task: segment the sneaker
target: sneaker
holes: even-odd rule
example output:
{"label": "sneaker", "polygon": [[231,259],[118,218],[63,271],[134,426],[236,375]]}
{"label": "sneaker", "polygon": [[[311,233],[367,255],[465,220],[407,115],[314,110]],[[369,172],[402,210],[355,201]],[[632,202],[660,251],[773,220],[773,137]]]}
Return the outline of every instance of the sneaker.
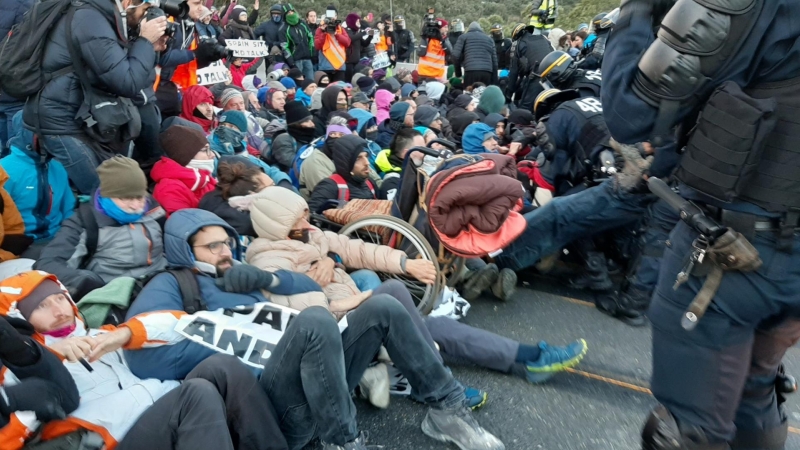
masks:
{"label": "sneaker", "polygon": [[395,367],[393,363],[386,363],[389,380],[389,389],[390,395],[401,396],[410,396],[412,391],[410,384],[405,376]]}
{"label": "sneaker", "polygon": [[464,407],[454,410],[442,410],[430,409],[422,423],[422,432],[432,438],[442,442],[449,442],[455,444],[462,450],[504,450],[505,446],[499,439],[481,427],[475,419],[468,408]]}
{"label": "sneaker", "polygon": [[537,361],[526,363],[527,375],[527,380],[532,383],[540,383],[550,378],[556,373],[572,367],[578,364],[586,354],[588,347],[585,339],[580,339],[564,347],[552,347],[543,341],[539,343],[541,354]]}
{"label": "sneaker", "polygon": [[474,411],[482,407],[487,403],[488,399],[488,393],[484,391],[477,389],[469,387],[465,387],[465,395],[467,400],[467,404],[470,409]]}
{"label": "sneaker", "polygon": [[499,274],[499,270],[495,264],[487,264],[486,266],[472,274],[464,284],[463,293],[464,298],[468,300],[475,300],[486,290],[492,286],[496,281]]}
{"label": "sneaker", "polygon": [[321,442],[323,450],[379,450],[385,447],[381,445],[367,445],[369,434],[363,430],[356,439],[343,445],[330,444],[323,442]]}
{"label": "sneaker", "polygon": [[372,405],[381,409],[386,409],[390,402],[390,391],[389,393],[390,383],[389,376],[386,364],[382,363],[378,363],[366,369],[359,384],[360,392],[361,397],[369,400]]}
{"label": "sneaker", "polygon": [[455,320],[459,320],[466,316],[466,314],[470,307],[470,305],[454,288],[446,287],[443,291],[442,300],[436,308],[432,310],[429,316],[436,317],[447,317]]}
{"label": "sneaker", "polygon": [[492,287],[492,292],[495,296],[504,301],[509,301],[515,292],[517,281],[517,275],[513,270],[506,268],[501,271],[496,281]]}

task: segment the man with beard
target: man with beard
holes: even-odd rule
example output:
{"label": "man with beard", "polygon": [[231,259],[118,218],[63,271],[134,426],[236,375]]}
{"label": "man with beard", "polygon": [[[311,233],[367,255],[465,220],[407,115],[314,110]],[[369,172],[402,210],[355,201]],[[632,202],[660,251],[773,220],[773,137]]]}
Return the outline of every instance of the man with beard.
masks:
{"label": "man with beard", "polygon": [[309,202],[309,210],[313,212],[319,212],[332,204],[333,201],[346,202],[352,199],[377,199],[376,186],[369,178],[370,165],[368,155],[367,142],[358,136],[348,135],[335,140],[331,145],[335,170],[332,176],[319,182],[314,189]]}

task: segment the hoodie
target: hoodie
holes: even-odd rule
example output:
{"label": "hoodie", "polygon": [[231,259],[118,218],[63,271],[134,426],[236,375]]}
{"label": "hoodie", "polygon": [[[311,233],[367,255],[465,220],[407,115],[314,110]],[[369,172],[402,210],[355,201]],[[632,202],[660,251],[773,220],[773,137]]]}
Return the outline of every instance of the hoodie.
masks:
{"label": "hoodie", "polygon": [[494,134],[494,128],[483,123],[469,125],[463,135],[462,141],[464,153],[467,154],[471,154],[490,153],[483,147],[484,137],[487,134]]}
{"label": "hoodie", "polygon": [[337,110],[337,100],[339,92],[344,91],[344,88],[340,85],[334,84],[328,86],[322,91],[321,98],[322,106],[313,117],[317,137],[318,136],[325,136],[330,113]]}
{"label": "hoodie", "polygon": [[189,208],[197,208],[201,198],[216,187],[216,180],[209,171],[186,167],[165,156],[155,163],[151,172],[151,177],[156,183],[153,193],[154,198],[158,201],[169,215],[179,210]]}
{"label": "hoodie", "polygon": [[[168,263],[171,267],[195,269],[201,295],[209,310],[249,305],[269,301],[269,295],[286,295],[303,294],[321,291],[320,286],[307,276],[285,271],[274,272],[278,283],[268,291],[262,290],[246,294],[227,293],[216,285],[217,275],[213,269],[195,259],[189,239],[201,229],[208,226],[220,226],[238,242],[239,235],[229,224],[211,212],[195,209],[185,209],[174,213],[166,223],[164,231],[164,244]],[[156,378],[162,380],[181,380],[199,363],[216,352],[188,339],[174,345],[124,352],[133,373],[142,378]],[[127,319],[141,314],[162,311],[183,311],[182,297],[176,278],[168,273],[162,273],[153,278],[143,289],[128,311]],[[239,255],[239,245],[232,251],[236,259]]]}
{"label": "hoodie", "polygon": [[[257,27],[254,31],[256,38],[266,42],[267,49],[271,51],[274,46],[280,48],[280,31],[283,25],[283,18],[277,23],[272,20],[271,13],[267,19]],[[271,6],[270,11],[279,11],[283,12],[283,7],[279,4]]]}
{"label": "hoodie", "polygon": [[205,133],[208,134],[214,126],[214,120],[207,119],[204,117],[199,117],[195,113],[195,108],[202,103],[207,103],[214,104],[214,97],[211,92],[205,86],[195,85],[188,88],[184,93],[182,101],[182,109],[180,117],[184,119],[200,125]]}
{"label": "hoodie", "polygon": [[473,122],[481,120],[475,112],[466,112],[452,119],[451,123],[453,132],[453,137],[456,143],[460,146],[462,145],[462,139],[465,131]]}
{"label": "hoodie", "polygon": [[377,111],[376,114],[377,123],[381,123],[388,119],[389,119],[390,110],[392,102],[396,99],[392,92],[385,90],[381,89],[376,91],[375,98],[375,103]]}
{"label": "hoodie", "polygon": [[[335,172],[345,180],[350,192],[350,199],[375,199],[374,186],[370,181],[369,185],[366,180],[355,180],[351,173],[356,161],[360,154],[364,152],[368,153],[367,142],[356,135],[347,135],[333,141],[330,145],[332,152]],[[327,177],[316,185],[308,202],[310,211],[318,213],[328,202],[339,198],[339,190],[335,181]]]}
{"label": "hoodie", "polygon": [[481,120],[485,119],[487,115],[494,113],[501,113],[505,106],[505,97],[502,91],[498,86],[493,85],[486,88],[481,95],[480,100],[475,112],[481,117]]}

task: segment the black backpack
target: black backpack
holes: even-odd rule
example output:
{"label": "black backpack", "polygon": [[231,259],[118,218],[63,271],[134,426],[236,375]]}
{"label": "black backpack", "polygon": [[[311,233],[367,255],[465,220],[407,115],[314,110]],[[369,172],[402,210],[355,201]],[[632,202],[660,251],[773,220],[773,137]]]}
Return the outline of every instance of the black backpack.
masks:
{"label": "black backpack", "polygon": [[4,93],[20,99],[24,99],[37,93],[52,79],[72,72],[72,66],[50,73],[45,73],[42,68],[42,62],[47,38],[50,32],[62,17],[70,6],[72,0],[45,0],[35,2],[31,9],[20,23],[15,25],[0,44],[0,84]]}

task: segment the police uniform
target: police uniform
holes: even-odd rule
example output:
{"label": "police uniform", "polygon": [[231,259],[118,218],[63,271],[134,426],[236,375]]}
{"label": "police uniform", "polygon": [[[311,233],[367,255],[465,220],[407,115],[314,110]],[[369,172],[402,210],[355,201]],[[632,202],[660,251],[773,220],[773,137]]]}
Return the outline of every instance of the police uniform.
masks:
{"label": "police uniform", "polygon": [[512,43],[517,46],[513,51],[511,61],[511,68],[509,74],[509,83],[507,89],[507,95],[516,94],[521,88],[522,92],[517,100],[517,106],[523,109],[532,110],[533,104],[537,96],[543,89],[539,82],[539,78],[535,76],[540,61],[548,54],[553,51],[552,45],[545,36],[532,34],[526,30],[517,42]]}
{"label": "police uniform", "polygon": [[602,74],[600,70],[578,70],[576,73],[568,83],[561,87],[557,86],[560,89],[575,89],[579,91],[582,97],[598,97],[599,99],[602,85]]}
{"label": "police uniform", "polygon": [[[718,221],[747,236],[764,263],[755,272],[725,271],[710,307],[691,332],[681,327],[681,319],[706,280],[695,273],[673,291],[677,275],[686,265],[698,233],[682,222],[672,231],[660,271],[658,284],[648,315],[653,325],[653,393],[661,404],[649,416],[642,435],[644,449],[783,449],[789,427],[775,391],[775,380],[783,353],[800,339],[800,238],[796,232],[800,198],[800,156],[795,143],[800,136],[800,78],[800,30],[794,21],[800,16],[800,2],[789,0],[679,0],[664,18],[658,38],[653,42],[653,22],[659,23],[657,10],[662,2],[629,0],[622,5],[619,19],[607,45],[603,63],[604,84],[602,98],[611,104],[604,110],[611,135],[620,142],[631,143],[658,139],[675,126],[687,131],[716,120],[718,130],[711,133],[679,133],[679,141],[688,143],[677,176],[683,183],[680,194],[694,200]],[[753,169],[750,177],[726,174],[709,159],[729,152],[725,161],[736,167],[738,155],[719,144],[719,129],[731,134],[746,133],[740,117],[723,115],[713,102],[727,94],[759,109],[772,102],[771,125],[762,129],[761,144],[745,152]],[[732,182],[735,188],[723,204],[706,194],[723,190]],[[749,137],[744,135],[730,141],[731,146]]]}

